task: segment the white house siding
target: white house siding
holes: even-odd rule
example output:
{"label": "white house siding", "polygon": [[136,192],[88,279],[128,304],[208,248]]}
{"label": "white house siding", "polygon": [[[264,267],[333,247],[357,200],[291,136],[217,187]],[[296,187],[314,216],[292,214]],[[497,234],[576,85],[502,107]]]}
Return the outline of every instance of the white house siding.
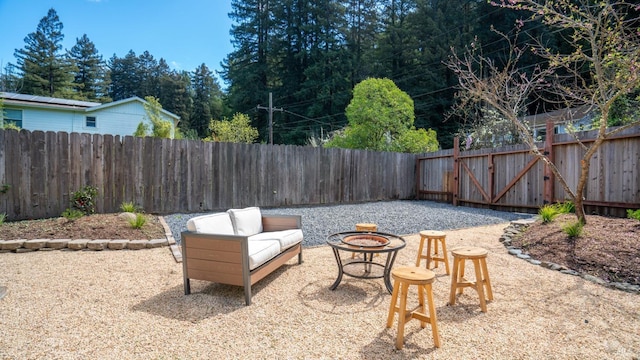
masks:
{"label": "white house siding", "polygon": [[72,111],[59,111],[48,109],[24,108],[22,110],[22,129],[33,131],[37,130],[50,131],[80,132],[84,132],[79,124],[84,124],[84,110]]}
{"label": "white house siding", "polygon": [[[97,124],[95,132],[99,132],[105,134],[122,135],[120,136],[133,135],[142,119],[146,122],[151,130],[151,123],[147,117],[142,103],[137,101],[130,102],[111,107],[104,108],[93,111],[86,112],[84,116],[95,116]],[[173,119],[161,113],[163,119],[173,124]]]}

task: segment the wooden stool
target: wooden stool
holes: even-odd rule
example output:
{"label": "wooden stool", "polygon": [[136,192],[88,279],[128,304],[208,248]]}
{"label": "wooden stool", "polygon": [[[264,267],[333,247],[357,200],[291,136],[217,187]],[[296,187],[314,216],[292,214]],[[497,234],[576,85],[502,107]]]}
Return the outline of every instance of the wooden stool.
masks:
{"label": "wooden stool", "polygon": [[[386,327],[391,328],[396,311],[398,314],[398,330],[396,342],[396,347],[398,350],[402,349],[404,341],[404,329],[405,323],[412,319],[416,319],[420,320],[422,329],[426,327],[426,323],[429,322],[432,330],[435,347],[440,347],[440,343],[437,325],[437,318],[434,303],[432,289],[432,284],[435,279],[435,273],[427,269],[416,267],[401,267],[392,270],[392,275],[394,282],[392,297],[389,310]],[[406,309],[408,289],[410,285],[418,285],[419,305],[413,312]],[[425,312],[425,301],[424,294],[426,291],[429,315]],[[397,299],[400,292],[400,304],[396,307]]]}
{"label": "wooden stool", "polygon": [[[449,304],[454,306],[456,298],[456,291],[462,295],[464,287],[473,287],[477,291],[480,301],[480,305],[482,312],[487,312],[485,297],[485,289],[488,301],[493,299],[490,280],[486,263],[486,259],[488,252],[486,249],[470,246],[457,248],[451,251],[454,259],[453,266],[453,271],[450,294]],[[475,268],[475,282],[468,281],[464,278],[465,262],[467,259],[472,260]]]}
{"label": "wooden stool", "polygon": [[[377,230],[377,225],[372,223],[359,223],[355,225],[356,231],[361,231],[376,232]],[[355,258],[355,252],[352,252],[352,254],[351,259]],[[380,254],[376,254],[377,257]]]}
{"label": "wooden stool", "polygon": [[[419,267],[422,259],[426,259],[426,268],[431,270],[431,262],[434,261],[434,268],[437,268],[439,262],[444,262],[445,266],[446,274],[449,275],[450,271],[446,245],[446,235],[444,232],[438,231],[425,230],[420,232],[420,244],[416,261],[416,266]],[[423,253],[425,238],[427,241],[427,251],[425,256]],[[439,255],[438,244],[440,244],[442,248],[442,256]],[[432,244],[433,246],[433,255],[432,252]]]}

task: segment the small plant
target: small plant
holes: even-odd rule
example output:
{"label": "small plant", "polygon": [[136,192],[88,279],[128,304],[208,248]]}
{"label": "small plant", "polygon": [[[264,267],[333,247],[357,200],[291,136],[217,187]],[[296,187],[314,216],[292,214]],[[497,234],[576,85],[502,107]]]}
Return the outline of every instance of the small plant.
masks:
{"label": "small plant", "polygon": [[123,202],[120,206],[120,208],[122,212],[126,212],[133,213],[138,212],[138,207],[132,202]]}
{"label": "small plant", "polygon": [[72,206],[87,215],[93,214],[95,211],[95,202],[97,194],[97,188],[90,186],[84,186],[81,190],[77,191],[72,194]]}
{"label": "small plant", "polygon": [[549,223],[554,220],[553,219],[559,215],[558,208],[554,205],[546,204],[548,205],[546,205],[539,209],[538,214],[539,214],[541,218],[543,223]]}
{"label": "small plant", "polygon": [[0,225],[4,224],[6,217],[6,213],[0,213]]}
{"label": "small plant", "polygon": [[581,236],[583,230],[583,226],[585,226],[579,221],[575,221],[577,222],[566,223],[568,224],[563,225],[562,230],[564,232],[570,237],[568,238],[576,238]]}
{"label": "small plant", "polygon": [[556,204],[556,207],[560,215],[561,214],[566,214],[575,213],[575,204],[571,201],[568,200],[561,203]]}
{"label": "small plant", "polygon": [[5,194],[8,192],[11,186],[8,184],[4,184],[0,186],[0,193]]}
{"label": "small plant", "polygon": [[640,221],[640,209],[635,210],[628,209],[627,212],[627,217],[631,219],[634,219]]}
{"label": "small plant", "polygon": [[81,211],[76,209],[67,208],[62,214],[62,216],[68,220],[72,221],[82,217],[85,214]]}
{"label": "small plant", "polygon": [[129,223],[133,229],[141,229],[144,225],[146,222],[146,218],[143,214],[139,213],[137,213],[135,218],[129,219]]}

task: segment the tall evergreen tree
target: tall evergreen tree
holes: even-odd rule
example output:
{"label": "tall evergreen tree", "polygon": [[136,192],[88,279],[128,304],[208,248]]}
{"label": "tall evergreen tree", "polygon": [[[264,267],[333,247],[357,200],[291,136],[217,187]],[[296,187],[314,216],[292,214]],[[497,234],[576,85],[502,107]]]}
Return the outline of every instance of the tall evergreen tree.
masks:
{"label": "tall evergreen tree", "polygon": [[194,98],[193,110],[190,121],[190,128],[196,130],[199,137],[203,138],[209,135],[209,124],[212,119],[220,119],[222,116],[222,110],[221,91],[219,85],[213,77],[213,74],[203,62],[194,72],[192,81],[193,87]]}
{"label": "tall evergreen tree", "polygon": [[[230,106],[236,111],[246,113],[268,98],[268,93],[274,84],[269,81],[269,64],[273,54],[269,52],[272,39],[269,35],[273,27],[272,6],[275,0],[232,0],[232,12],[228,15],[235,23],[230,30],[236,50],[227,56],[224,62],[222,75],[229,85],[228,92]],[[262,138],[266,140],[268,133],[267,117],[262,114],[252,119],[254,127],[258,128]]]}
{"label": "tall evergreen tree", "polygon": [[180,116],[180,127],[183,132],[189,131],[189,122],[193,106],[193,100],[191,96],[191,79],[188,72],[185,71],[179,72],[174,71],[164,75],[160,79],[160,93],[158,97],[161,103],[164,104],[163,108],[168,111]]}
{"label": "tall evergreen tree", "polygon": [[81,99],[94,100],[104,100],[107,95],[105,72],[105,64],[101,56],[93,43],[85,33],[82,37],[76,40],[76,44],[68,51],[68,57],[75,66],[74,78],[75,90]]}
{"label": "tall evergreen tree", "polygon": [[142,81],[139,69],[138,59],[134,51],[130,50],[125,56],[124,58],[119,58],[114,54],[109,62],[110,78],[111,84],[109,90],[110,97],[115,101],[125,99],[134,96],[138,96],[142,95],[139,86]]}
{"label": "tall evergreen tree", "polygon": [[28,34],[24,40],[26,45],[23,49],[16,49],[14,55],[23,75],[23,85],[21,92],[28,94],[65,97],[71,93],[72,67],[69,62],[61,52],[64,36],[62,32],[63,26],[55,10],[51,8],[45,17],[41,19],[35,32]]}
{"label": "tall evergreen tree", "polygon": [[375,64],[375,50],[377,37],[380,31],[378,8],[376,0],[347,0],[345,14],[347,25],[346,40],[346,44],[351,55],[351,77],[352,88],[358,83],[374,74]]}

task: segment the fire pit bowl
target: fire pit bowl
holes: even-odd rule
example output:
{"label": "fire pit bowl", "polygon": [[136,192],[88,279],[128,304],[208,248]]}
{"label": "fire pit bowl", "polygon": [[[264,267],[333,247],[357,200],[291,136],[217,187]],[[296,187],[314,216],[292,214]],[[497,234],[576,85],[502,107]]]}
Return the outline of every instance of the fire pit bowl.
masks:
{"label": "fire pit bowl", "polygon": [[355,234],[353,235],[345,236],[342,240],[343,243],[353,246],[364,247],[383,247],[389,244],[389,239],[383,236],[370,234]]}

